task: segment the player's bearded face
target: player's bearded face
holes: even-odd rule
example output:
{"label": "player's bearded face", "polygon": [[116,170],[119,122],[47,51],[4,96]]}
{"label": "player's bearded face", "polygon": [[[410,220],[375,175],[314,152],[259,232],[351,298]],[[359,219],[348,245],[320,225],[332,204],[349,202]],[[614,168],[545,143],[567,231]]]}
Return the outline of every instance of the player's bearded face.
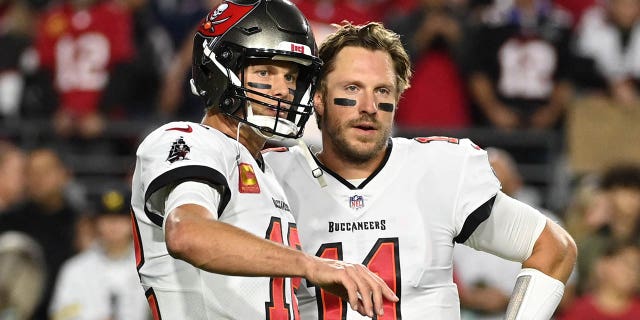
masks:
{"label": "player's bearded face", "polygon": [[395,73],[389,55],[382,51],[374,51],[357,47],[347,47],[341,50],[335,62],[335,69],[328,74],[326,80],[326,92],[322,93],[321,122],[323,138],[327,140],[335,151],[347,160],[360,163],[368,161],[384,152],[388,139],[391,134],[393,118],[395,113],[396,92]]}
{"label": "player's bearded face", "polygon": [[[369,114],[362,114],[358,117],[349,120],[345,119],[340,113],[334,109],[326,111],[322,119],[322,130],[329,136],[336,151],[350,161],[358,163],[369,161],[384,150],[391,133],[391,126],[384,124],[374,116]],[[365,131],[371,131],[374,133],[366,134],[355,134],[350,131],[357,130],[364,130],[358,127],[366,127]]]}

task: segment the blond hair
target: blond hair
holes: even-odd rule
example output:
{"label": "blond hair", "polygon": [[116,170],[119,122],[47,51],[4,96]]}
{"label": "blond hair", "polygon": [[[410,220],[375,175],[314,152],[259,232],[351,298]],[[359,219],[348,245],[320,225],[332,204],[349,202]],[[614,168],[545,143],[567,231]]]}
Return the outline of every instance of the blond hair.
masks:
{"label": "blond hair", "polygon": [[384,27],[381,23],[371,22],[364,25],[354,25],[348,22],[344,21],[342,25],[334,24],[338,29],[326,38],[319,48],[319,56],[324,63],[320,75],[320,92],[326,92],[326,75],[335,69],[335,62],[337,54],[344,48],[349,46],[365,48],[371,50],[381,50],[390,54],[396,76],[397,94],[398,98],[410,85],[411,69],[410,60],[400,40],[400,36],[394,32]]}

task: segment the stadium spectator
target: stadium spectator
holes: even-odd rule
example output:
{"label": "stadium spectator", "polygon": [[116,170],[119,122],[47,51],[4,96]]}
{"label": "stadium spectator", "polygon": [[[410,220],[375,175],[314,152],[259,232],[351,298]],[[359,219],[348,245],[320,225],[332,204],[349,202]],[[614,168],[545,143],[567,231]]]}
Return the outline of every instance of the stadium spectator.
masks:
{"label": "stadium spectator", "polygon": [[161,83],[161,89],[158,93],[158,108],[157,112],[161,119],[175,119],[179,118],[190,119],[196,119],[201,116],[202,112],[201,101],[191,94],[188,78],[190,74],[192,63],[193,40],[191,36],[195,31],[195,28],[184,40],[175,54],[172,59]]}
{"label": "stadium spectator", "polygon": [[108,85],[106,86],[99,102],[99,112],[108,119],[148,119],[155,114],[160,84],[173,57],[173,44],[169,35],[162,25],[158,21],[147,0],[115,0],[132,15],[132,36],[134,53],[131,59],[116,65],[110,75]]}
{"label": "stadium spectator", "polygon": [[637,58],[640,53],[640,0],[608,0],[599,5],[594,6],[585,13],[584,18],[577,31],[576,40],[577,55],[592,63],[585,66],[593,66],[591,73],[582,72],[587,79],[579,79],[587,88],[602,89],[609,94],[615,103],[627,107],[637,106],[640,102],[640,97],[638,83],[640,79],[640,63]]}
{"label": "stadium spectator", "polygon": [[578,244],[580,254],[578,258],[577,265],[580,277],[580,287],[579,292],[584,292],[594,285],[588,282],[593,279],[591,274],[595,265],[596,259],[610,246],[614,244],[627,243],[640,244],[640,167],[636,164],[615,166],[603,173],[600,183],[600,187],[603,191],[611,207],[611,213],[606,222],[595,232],[586,236]]}
{"label": "stadium spectator", "polygon": [[0,215],[14,206],[21,202],[25,194],[25,177],[26,157],[24,153],[21,149],[9,142],[0,141]]}
{"label": "stadium spectator", "polygon": [[583,16],[587,10],[591,7],[595,5],[610,0],[553,0],[555,4],[571,13],[572,17],[573,25],[574,27],[579,24]]}
{"label": "stadium spectator", "polygon": [[549,0],[516,0],[504,11],[490,11],[485,18],[485,22],[478,31],[469,54],[469,86],[472,99],[490,125],[500,129],[551,128],[560,125],[566,106],[573,94],[568,71],[572,60],[569,43],[571,33],[570,16],[564,11],[560,10]]}
{"label": "stadium spectator", "polygon": [[564,312],[559,320],[583,320],[587,319],[602,320],[623,320],[640,319],[640,300],[638,294],[640,279],[640,248],[635,244],[609,245],[595,261],[593,276],[593,287]]}
{"label": "stadium spectator", "polygon": [[26,177],[27,197],[26,202],[5,214],[0,216],[0,231],[18,231],[23,232],[35,239],[43,249],[46,266],[46,273],[45,288],[41,302],[34,316],[35,319],[47,319],[47,310],[55,279],[63,262],[75,253],[74,240],[76,232],[76,224],[78,213],[69,203],[65,195],[65,187],[70,181],[70,173],[54,150],[48,149],[35,149],[28,154]]}
{"label": "stadium spectator", "polygon": [[130,208],[130,191],[108,188],[94,200],[95,221],[97,232],[97,242],[90,248],[74,256],[64,263],[57,278],[50,309],[50,318],[56,320],[87,319],[112,319],[145,320],[150,317],[149,308],[142,289],[139,284],[136,270],[132,238]]}
{"label": "stadium spectator", "polygon": [[363,5],[353,0],[340,1],[338,0],[293,0],[308,19],[311,25],[318,44],[322,43],[325,37],[333,31],[331,24],[338,23],[345,20],[355,23],[365,23],[371,21],[376,21],[380,20],[371,10],[372,8],[371,3],[380,1],[375,0]]}
{"label": "stadium spectator", "polygon": [[16,118],[19,116],[22,91],[24,87],[24,78],[22,68],[23,66],[22,61],[31,43],[31,39],[27,22],[32,18],[31,10],[25,1],[12,1],[6,4],[5,12],[0,12],[0,47],[3,49],[0,52],[0,120],[4,118]]}
{"label": "stadium spectator", "polygon": [[0,319],[7,320],[18,320],[39,319],[32,316],[41,298],[46,280],[46,274],[42,248],[33,238],[23,233],[14,231],[0,232]]}
{"label": "stadium spectator", "polygon": [[420,0],[418,8],[405,15],[397,17],[388,23],[389,28],[399,33],[414,65],[414,73],[412,79],[412,86],[405,91],[403,98],[399,103],[396,118],[397,125],[400,129],[413,127],[462,128],[470,125],[470,116],[466,93],[466,87],[461,77],[458,58],[463,29],[459,20],[447,0]]}
{"label": "stadium spectator", "polygon": [[131,16],[126,9],[110,0],[68,0],[46,11],[37,26],[36,45],[42,69],[50,71],[59,99],[59,104],[54,113],[54,126],[58,134],[65,137],[75,135],[86,138],[93,138],[101,134],[105,125],[103,116],[97,111],[100,100],[112,73],[121,64],[131,61],[134,52]]}
{"label": "stadium spectator", "polygon": [[[158,106],[157,112],[161,119],[198,119],[202,113],[201,101],[191,94],[191,90],[188,79],[191,73],[193,42],[192,36],[195,32],[199,20],[194,22],[186,37],[181,38],[178,48],[169,64],[164,77],[161,82],[161,90],[159,91]],[[216,7],[222,0],[208,0],[212,3],[212,7]]]}
{"label": "stadium spectator", "polygon": [[209,11],[211,7],[215,7],[223,0],[167,0],[157,1],[151,0],[149,3],[154,14],[158,17],[158,21],[168,31],[174,47],[179,47],[185,40],[185,34],[188,38],[192,38],[194,25],[198,23]]}
{"label": "stadium spectator", "polygon": [[5,11],[0,13],[0,65],[0,118],[7,122],[23,119],[43,118],[50,114],[50,110],[56,103],[55,94],[51,82],[43,73],[38,70],[38,58],[33,46],[33,39],[38,30],[31,23],[38,20],[39,14],[37,5],[39,1],[31,0],[12,0],[4,1]]}
{"label": "stadium spectator", "polygon": [[566,222],[569,233],[573,236],[577,243],[581,243],[587,237],[595,233],[608,223],[612,216],[612,205],[610,200],[598,184],[596,175],[582,177],[573,189],[573,195],[564,214],[564,218]]}

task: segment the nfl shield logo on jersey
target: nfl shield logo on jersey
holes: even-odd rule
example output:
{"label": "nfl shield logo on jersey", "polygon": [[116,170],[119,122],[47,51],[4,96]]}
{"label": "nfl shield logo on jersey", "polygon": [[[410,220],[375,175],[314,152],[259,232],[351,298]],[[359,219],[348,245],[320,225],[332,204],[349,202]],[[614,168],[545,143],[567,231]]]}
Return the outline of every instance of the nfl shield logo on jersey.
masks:
{"label": "nfl shield logo on jersey", "polygon": [[364,200],[363,196],[358,195],[354,195],[349,198],[349,202],[351,210],[352,209],[360,209],[364,207]]}

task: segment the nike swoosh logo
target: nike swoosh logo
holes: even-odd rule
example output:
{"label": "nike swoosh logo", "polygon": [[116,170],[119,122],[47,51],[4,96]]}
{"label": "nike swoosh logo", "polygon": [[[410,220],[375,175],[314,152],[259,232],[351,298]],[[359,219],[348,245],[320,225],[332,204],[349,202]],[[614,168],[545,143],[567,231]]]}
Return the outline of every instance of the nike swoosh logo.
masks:
{"label": "nike swoosh logo", "polygon": [[192,127],[189,125],[188,124],[186,128],[176,127],[167,129],[164,131],[171,131],[171,130],[175,131],[179,131],[187,133],[189,133],[193,131]]}

